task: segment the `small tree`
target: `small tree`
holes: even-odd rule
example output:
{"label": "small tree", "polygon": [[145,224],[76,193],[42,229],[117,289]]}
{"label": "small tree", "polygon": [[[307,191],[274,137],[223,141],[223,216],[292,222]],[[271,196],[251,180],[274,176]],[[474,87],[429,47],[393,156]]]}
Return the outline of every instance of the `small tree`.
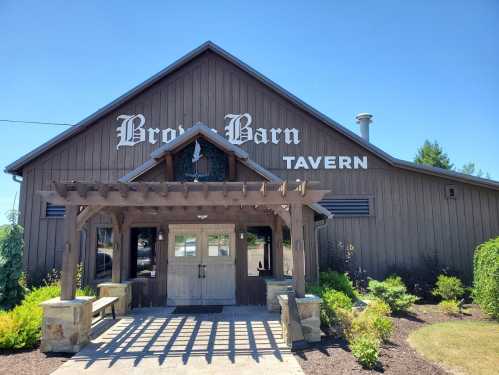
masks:
{"label": "small tree", "polygon": [[22,299],[24,290],[20,283],[22,272],[23,233],[23,228],[17,224],[17,213],[11,211],[9,218],[10,223],[7,228],[5,235],[0,242],[0,308],[5,309],[9,309],[16,305]]}
{"label": "small tree", "polygon": [[423,145],[423,146],[419,148],[414,161],[418,164],[422,164],[445,169],[451,169],[454,167],[450,162],[450,160],[446,153],[444,153],[442,147],[435,140],[433,143],[428,140],[426,140]]}

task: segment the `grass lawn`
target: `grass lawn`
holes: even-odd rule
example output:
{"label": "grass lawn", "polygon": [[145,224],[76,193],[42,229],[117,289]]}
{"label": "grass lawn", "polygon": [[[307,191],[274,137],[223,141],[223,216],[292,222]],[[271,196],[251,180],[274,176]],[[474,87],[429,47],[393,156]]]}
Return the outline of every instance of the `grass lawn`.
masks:
{"label": "grass lawn", "polygon": [[457,374],[473,374],[482,375],[497,374],[499,366],[499,323],[486,321],[449,321],[425,326],[414,331],[409,335],[408,340],[411,346],[427,359],[437,363],[446,369]]}

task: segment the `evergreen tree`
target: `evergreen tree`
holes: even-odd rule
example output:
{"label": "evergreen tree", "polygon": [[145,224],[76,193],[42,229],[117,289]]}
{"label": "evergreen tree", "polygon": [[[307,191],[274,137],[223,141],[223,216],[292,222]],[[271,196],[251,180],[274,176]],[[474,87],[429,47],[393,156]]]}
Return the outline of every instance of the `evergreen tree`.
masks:
{"label": "evergreen tree", "polygon": [[3,237],[0,241],[0,309],[8,310],[21,301],[24,289],[20,284],[20,280],[22,272],[23,233],[23,228],[17,224],[17,214],[10,213],[10,223],[7,228]]}
{"label": "evergreen tree", "polygon": [[414,161],[418,164],[422,164],[445,169],[452,169],[453,167],[446,153],[444,153],[442,147],[435,140],[433,143],[428,140],[426,140],[423,145],[423,146],[419,148]]}

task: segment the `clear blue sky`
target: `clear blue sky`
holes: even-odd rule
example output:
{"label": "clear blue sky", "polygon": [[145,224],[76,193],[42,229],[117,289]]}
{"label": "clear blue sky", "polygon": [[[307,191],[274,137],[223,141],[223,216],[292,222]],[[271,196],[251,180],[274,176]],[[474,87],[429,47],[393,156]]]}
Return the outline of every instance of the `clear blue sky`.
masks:
{"label": "clear blue sky", "polygon": [[[213,41],[319,110],[356,132],[354,117],[357,112],[372,112],[376,118],[370,134],[372,142],[396,157],[412,160],[417,148],[427,139],[438,140],[458,167],[471,160],[499,180],[499,0],[388,1],[384,0],[304,2],[276,1],[215,2],[127,1],[39,1],[1,0],[0,8],[0,118],[76,123],[208,39]],[[34,125],[9,125],[0,122],[0,164],[2,168],[64,129],[59,127]],[[0,176],[0,223],[6,221],[4,212],[11,207],[18,186],[8,174]]]}

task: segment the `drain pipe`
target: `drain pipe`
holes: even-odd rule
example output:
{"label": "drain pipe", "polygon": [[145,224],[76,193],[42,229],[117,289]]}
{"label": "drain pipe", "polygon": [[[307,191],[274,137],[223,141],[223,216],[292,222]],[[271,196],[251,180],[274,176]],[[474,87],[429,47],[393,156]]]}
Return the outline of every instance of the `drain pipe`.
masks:
{"label": "drain pipe", "polygon": [[16,175],[12,175],[12,180],[20,184],[21,184],[23,180],[22,179],[18,180],[17,177],[20,177]]}
{"label": "drain pipe", "polygon": [[324,221],[323,219],[321,224],[315,224],[314,230],[315,240],[315,245],[316,265],[316,281],[318,284],[319,280],[319,274],[320,270],[319,261],[319,230],[326,228],[328,224],[328,220],[333,216],[329,216]]}

